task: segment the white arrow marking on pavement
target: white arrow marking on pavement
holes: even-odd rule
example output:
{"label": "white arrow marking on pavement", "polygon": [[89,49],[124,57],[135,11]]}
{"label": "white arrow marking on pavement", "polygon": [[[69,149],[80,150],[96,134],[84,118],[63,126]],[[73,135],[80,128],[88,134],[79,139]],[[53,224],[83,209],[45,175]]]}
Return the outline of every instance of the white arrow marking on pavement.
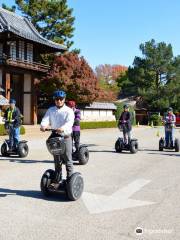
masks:
{"label": "white arrow marking on pavement", "polygon": [[155,202],[144,201],[129,199],[129,197],[146,185],[151,182],[150,180],[140,179],[138,179],[127,186],[117,191],[110,196],[88,193],[89,192],[84,192],[82,198],[88,210],[91,214],[106,212],[110,211],[123,209],[136,207],[139,206],[143,206],[153,204],[155,204]]}

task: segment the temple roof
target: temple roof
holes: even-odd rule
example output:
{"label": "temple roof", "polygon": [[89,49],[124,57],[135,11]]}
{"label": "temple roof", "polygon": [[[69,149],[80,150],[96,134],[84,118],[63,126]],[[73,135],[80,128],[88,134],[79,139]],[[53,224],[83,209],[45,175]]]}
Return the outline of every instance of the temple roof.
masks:
{"label": "temple roof", "polygon": [[23,17],[4,9],[0,7],[0,32],[6,32],[8,31],[13,33],[21,37],[32,41],[41,44],[45,45],[58,51],[66,50],[66,46],[56,43],[45,38],[40,35],[40,34],[33,25],[27,18]]}

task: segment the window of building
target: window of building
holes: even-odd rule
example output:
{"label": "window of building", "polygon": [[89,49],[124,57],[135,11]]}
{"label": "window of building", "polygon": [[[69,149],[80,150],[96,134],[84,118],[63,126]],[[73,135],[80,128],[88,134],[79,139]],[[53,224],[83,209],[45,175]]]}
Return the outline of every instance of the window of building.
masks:
{"label": "window of building", "polygon": [[15,41],[11,41],[10,46],[10,57],[15,60],[16,60],[16,42]]}
{"label": "window of building", "polygon": [[33,62],[33,44],[27,43],[27,61],[32,62]]}
{"label": "window of building", "polygon": [[24,60],[24,41],[19,41],[19,58],[20,60]]}

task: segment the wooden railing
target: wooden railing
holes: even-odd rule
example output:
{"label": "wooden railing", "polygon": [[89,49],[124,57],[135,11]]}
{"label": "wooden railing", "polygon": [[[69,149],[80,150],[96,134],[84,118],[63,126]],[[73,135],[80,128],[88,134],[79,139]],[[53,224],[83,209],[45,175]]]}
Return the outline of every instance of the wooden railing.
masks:
{"label": "wooden railing", "polygon": [[2,57],[4,58],[0,58],[0,64],[6,64],[12,66],[26,69],[30,69],[32,70],[46,73],[49,69],[49,66],[47,65],[35,62],[31,62],[26,60],[16,59],[15,59],[8,57]]}

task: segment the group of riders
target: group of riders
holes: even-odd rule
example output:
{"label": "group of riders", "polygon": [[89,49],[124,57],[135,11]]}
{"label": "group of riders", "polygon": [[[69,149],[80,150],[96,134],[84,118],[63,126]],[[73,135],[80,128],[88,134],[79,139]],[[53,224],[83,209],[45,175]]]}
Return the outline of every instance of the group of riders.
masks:
{"label": "group of riders", "polygon": [[[80,142],[80,123],[81,115],[80,111],[76,106],[76,102],[72,100],[66,101],[66,92],[62,90],[58,90],[53,93],[53,98],[55,106],[49,108],[46,113],[41,122],[40,129],[43,133],[49,126],[57,131],[52,133],[57,135],[62,134],[64,135],[66,148],[64,156],[67,174],[67,177],[70,177],[74,171],[72,158],[73,144],[74,143],[76,150],[75,154],[78,153],[79,146]],[[5,120],[5,128],[9,130],[9,144],[10,142],[9,152],[18,146],[20,132],[21,118],[21,114],[19,109],[16,105],[16,101],[14,99],[10,99],[10,104],[9,108],[5,112],[4,118]],[[124,104],[123,111],[119,118],[118,124],[118,128],[123,132],[124,143],[128,145],[131,141],[132,121],[132,116],[129,110],[129,106]],[[174,129],[176,118],[173,113],[173,109],[170,107],[167,113],[164,117],[165,135],[165,141],[167,146],[169,143],[173,144],[174,134]]]}

